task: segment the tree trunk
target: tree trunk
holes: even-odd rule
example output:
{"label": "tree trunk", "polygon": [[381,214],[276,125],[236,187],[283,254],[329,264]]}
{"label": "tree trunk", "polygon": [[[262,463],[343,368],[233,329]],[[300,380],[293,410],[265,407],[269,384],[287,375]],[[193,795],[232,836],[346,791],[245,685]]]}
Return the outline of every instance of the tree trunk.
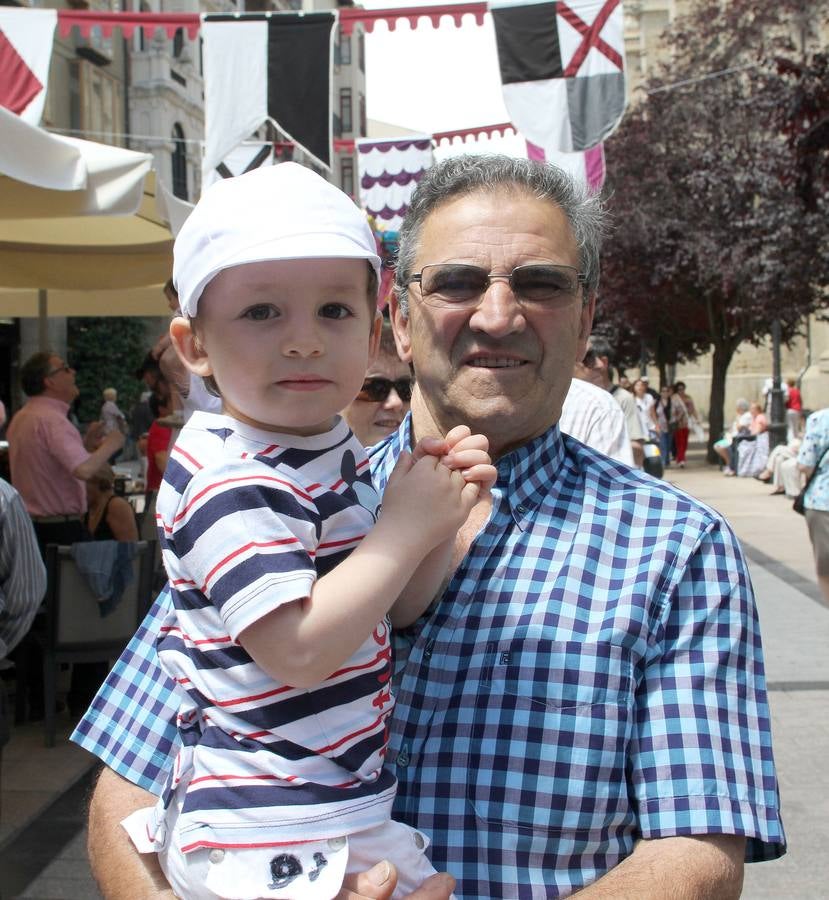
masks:
{"label": "tree trunk", "polygon": [[709,463],[717,463],[722,462],[713,449],[713,443],[721,437],[725,427],[724,406],[726,377],[735,349],[731,342],[716,342],[714,346],[709,404],[709,434],[707,448],[707,459]]}

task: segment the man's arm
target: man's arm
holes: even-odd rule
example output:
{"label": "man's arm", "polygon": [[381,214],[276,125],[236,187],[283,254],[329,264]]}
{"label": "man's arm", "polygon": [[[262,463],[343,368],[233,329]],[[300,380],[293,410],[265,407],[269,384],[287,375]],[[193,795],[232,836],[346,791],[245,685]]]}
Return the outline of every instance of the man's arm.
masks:
{"label": "man's arm", "polygon": [[154,805],[157,799],[149,792],[131,783],[105,766],[101,772],[90,802],[88,828],[88,851],[92,872],[104,897],[108,900],[144,900],[176,897],[162,873],[156,853],[139,854],[119,822],[138,809]]}
{"label": "man's arm", "polygon": [[111,431],[103,440],[99,447],[92,451],[87,458],[73,469],[72,474],[75,478],[85,481],[94,475],[102,465],[106,463],[111,456],[123,447],[125,439],[123,434],[119,431]]}
{"label": "man's arm", "polygon": [[0,613],[0,656],[12,650],[29,630],[45,593],[46,585],[46,572],[31,522],[20,497],[14,489],[4,483],[0,497]]}
{"label": "man's arm", "polygon": [[738,900],[742,891],[745,845],[745,837],[730,835],[710,834],[696,837],[675,837],[640,841],[630,856],[593,884],[576,894],[585,900],[671,900]]}

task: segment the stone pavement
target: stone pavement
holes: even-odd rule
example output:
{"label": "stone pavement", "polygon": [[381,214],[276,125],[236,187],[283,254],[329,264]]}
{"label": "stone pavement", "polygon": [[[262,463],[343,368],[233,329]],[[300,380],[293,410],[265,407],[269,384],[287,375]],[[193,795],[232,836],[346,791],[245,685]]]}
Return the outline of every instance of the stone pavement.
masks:
{"label": "stone pavement", "polygon": [[[763,632],[775,751],[789,851],[781,860],[746,867],[744,900],[829,900],[829,609],[817,589],[805,520],[792,511],[790,500],[769,496],[770,488],[750,479],[725,478],[715,468],[704,466],[699,448],[690,455],[688,469],[668,469],[666,478],[723,513],[737,532],[748,558]],[[86,861],[83,809],[92,774],[91,761],[85,753],[64,740],[70,724],[66,720],[56,748],[44,749],[38,726],[18,728],[4,754],[2,779],[2,827],[0,831],[0,890],[3,900],[95,900],[99,898]]]}

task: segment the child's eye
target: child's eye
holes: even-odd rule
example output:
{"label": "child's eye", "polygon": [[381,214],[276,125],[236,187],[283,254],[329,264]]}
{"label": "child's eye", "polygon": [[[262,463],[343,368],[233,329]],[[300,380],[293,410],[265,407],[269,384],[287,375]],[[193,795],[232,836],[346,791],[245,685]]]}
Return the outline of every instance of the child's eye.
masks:
{"label": "child's eye", "polygon": [[324,318],[338,319],[342,319],[352,315],[351,310],[345,305],[338,303],[327,303],[320,308],[319,315]]}
{"label": "child's eye", "polygon": [[264,321],[268,319],[273,318],[279,315],[278,310],[270,304],[258,304],[247,309],[243,312],[242,317],[254,321]]}

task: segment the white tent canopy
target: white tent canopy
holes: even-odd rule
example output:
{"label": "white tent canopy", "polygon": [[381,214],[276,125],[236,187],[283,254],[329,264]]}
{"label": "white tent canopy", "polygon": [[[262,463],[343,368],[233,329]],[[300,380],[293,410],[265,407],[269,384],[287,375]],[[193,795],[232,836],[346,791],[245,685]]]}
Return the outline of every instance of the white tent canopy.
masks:
{"label": "white tent canopy", "polygon": [[[82,310],[70,311],[72,294],[65,294],[59,311],[47,310],[51,315],[115,314],[119,291],[163,284],[172,270],[172,234],[156,209],[154,176],[150,171],[151,155],[51,134],[32,126],[0,107],[0,255],[0,289],[40,291],[38,307],[42,317],[46,306],[43,292],[55,290],[70,292],[107,291],[95,313],[85,297]],[[158,315],[157,292],[152,290],[146,315]],[[13,315],[11,295],[7,312],[0,293],[0,314]]]}

